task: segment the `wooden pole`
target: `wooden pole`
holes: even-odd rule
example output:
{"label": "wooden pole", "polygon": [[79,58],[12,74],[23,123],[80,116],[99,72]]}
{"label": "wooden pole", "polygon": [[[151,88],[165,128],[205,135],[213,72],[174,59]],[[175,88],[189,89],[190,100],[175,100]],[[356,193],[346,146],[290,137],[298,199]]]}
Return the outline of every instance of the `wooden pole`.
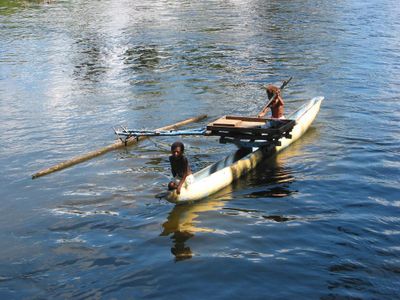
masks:
{"label": "wooden pole", "polygon": [[[88,160],[114,150],[122,148],[126,146],[134,145],[139,141],[149,138],[145,136],[136,138],[134,137],[127,139],[126,143],[120,140],[119,140],[114,143],[104,147],[73,158],[65,161],[53,166],[42,170],[32,175],[32,179],[33,179],[67,168],[77,164]],[[169,130],[177,128],[188,124],[193,122],[197,122],[207,117],[207,115],[201,115],[197,117],[190,118],[174,124],[159,128],[156,130]]]}

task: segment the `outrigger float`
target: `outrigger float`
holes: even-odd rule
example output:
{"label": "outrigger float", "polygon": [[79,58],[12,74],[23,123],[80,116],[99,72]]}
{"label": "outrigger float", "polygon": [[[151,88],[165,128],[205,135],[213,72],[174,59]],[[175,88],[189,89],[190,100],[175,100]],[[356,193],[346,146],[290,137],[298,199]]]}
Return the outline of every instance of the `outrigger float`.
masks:
{"label": "outrigger float", "polygon": [[258,118],[238,116],[224,116],[210,123],[206,127],[187,130],[129,130],[123,127],[114,131],[121,140],[144,136],[165,136],[188,135],[211,136],[220,136],[219,143],[234,143],[239,149],[221,160],[193,174],[194,179],[190,185],[184,183],[179,194],[174,190],[161,193],[155,197],[167,199],[171,203],[180,204],[191,202],[205,198],[217,192],[230,184],[246,173],[255,168],[262,160],[275,154],[287,147],[302,136],[311,125],[318,113],[324,97],[315,97],[290,114],[287,119]]}

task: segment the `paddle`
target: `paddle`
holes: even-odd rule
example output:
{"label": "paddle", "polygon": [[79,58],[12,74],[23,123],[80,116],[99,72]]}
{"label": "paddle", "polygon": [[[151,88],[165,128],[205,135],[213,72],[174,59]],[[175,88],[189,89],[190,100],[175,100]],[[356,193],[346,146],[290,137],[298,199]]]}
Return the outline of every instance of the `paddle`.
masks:
{"label": "paddle", "polygon": [[[264,107],[258,115],[258,117],[262,117],[263,116],[259,116],[263,113],[267,110],[267,109],[275,100],[277,96],[275,93],[272,98],[270,100]],[[280,90],[283,90],[286,86],[291,80],[294,77],[291,77],[287,80],[283,81],[282,86],[281,84]]]}

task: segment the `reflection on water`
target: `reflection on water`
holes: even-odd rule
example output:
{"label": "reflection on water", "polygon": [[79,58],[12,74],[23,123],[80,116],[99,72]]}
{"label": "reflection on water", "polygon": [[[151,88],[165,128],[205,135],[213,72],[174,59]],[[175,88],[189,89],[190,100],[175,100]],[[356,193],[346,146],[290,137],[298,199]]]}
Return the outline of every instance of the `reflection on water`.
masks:
{"label": "reflection on water", "polygon": [[45,5],[50,4],[56,2],[53,0],[4,0],[0,1],[0,15],[4,15],[9,13],[13,13],[18,11],[18,9],[23,9],[37,5]]}
{"label": "reflection on water", "polygon": [[258,198],[281,197],[286,197],[297,191],[290,189],[290,185],[296,180],[291,169],[280,166],[280,162],[278,156],[276,159],[265,162],[259,166],[255,172],[251,174],[249,179],[252,185],[257,186],[258,188],[262,187],[264,189],[251,192],[244,197],[251,198]]}
{"label": "reflection on water", "polygon": [[264,197],[262,198],[273,197],[283,197],[288,196],[294,192],[284,187],[272,187],[272,188],[262,191],[253,192],[248,195],[246,195],[246,197],[251,198],[259,198]]}
{"label": "reflection on water", "polygon": [[155,69],[158,65],[160,61],[160,56],[156,46],[154,45],[149,45],[147,46],[137,46],[126,50],[124,54],[124,63],[130,67],[135,71],[139,71],[142,69]]}
{"label": "reflection on water", "polygon": [[176,205],[169,214],[167,220],[163,225],[163,230],[160,236],[168,236],[172,234],[171,238],[174,244],[170,251],[176,258],[176,260],[181,260],[191,258],[193,254],[190,248],[185,244],[190,238],[194,237],[195,233],[202,232],[212,232],[216,229],[200,227],[201,222],[197,218],[203,213],[211,211],[218,211],[225,205],[224,203],[229,199],[227,195],[228,195],[232,192],[231,187],[228,187],[217,194],[210,200],[206,199],[193,204],[183,205]]}
{"label": "reflection on water", "polygon": [[171,253],[176,257],[176,261],[178,261],[192,258],[193,254],[190,248],[191,247],[184,246],[186,241],[194,236],[195,235],[187,231],[177,231],[175,232],[174,232],[171,238],[174,242],[174,246],[171,249]]}
{"label": "reflection on water", "polygon": [[75,44],[76,50],[76,55],[73,59],[75,66],[73,73],[73,77],[77,82],[84,81],[96,82],[101,80],[101,76],[105,74],[107,69],[106,56],[103,49],[104,45],[104,41],[98,36],[93,32],[83,32],[81,37],[77,38]]}
{"label": "reflection on water", "polygon": [[296,220],[296,218],[292,217],[287,217],[275,215],[272,215],[268,216],[263,216],[265,219],[272,220],[276,222],[285,222],[293,220]]}

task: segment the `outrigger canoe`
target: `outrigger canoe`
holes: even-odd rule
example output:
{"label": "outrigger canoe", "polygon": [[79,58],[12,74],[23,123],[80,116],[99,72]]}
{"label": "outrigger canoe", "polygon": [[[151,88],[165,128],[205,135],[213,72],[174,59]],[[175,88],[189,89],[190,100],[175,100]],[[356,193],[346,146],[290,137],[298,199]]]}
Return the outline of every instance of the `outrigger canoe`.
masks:
{"label": "outrigger canoe", "polygon": [[230,184],[246,173],[253,169],[264,159],[273,155],[287,147],[302,136],[311,125],[318,113],[324,97],[315,97],[303,105],[287,117],[296,121],[291,133],[291,138],[281,137],[279,146],[271,145],[258,148],[253,148],[248,151],[242,148],[221,160],[193,174],[194,179],[190,185],[184,184],[181,189],[180,194],[176,194],[176,190],[170,191],[164,194],[164,198],[168,201],[177,204],[181,204],[203,199],[217,192]]}

